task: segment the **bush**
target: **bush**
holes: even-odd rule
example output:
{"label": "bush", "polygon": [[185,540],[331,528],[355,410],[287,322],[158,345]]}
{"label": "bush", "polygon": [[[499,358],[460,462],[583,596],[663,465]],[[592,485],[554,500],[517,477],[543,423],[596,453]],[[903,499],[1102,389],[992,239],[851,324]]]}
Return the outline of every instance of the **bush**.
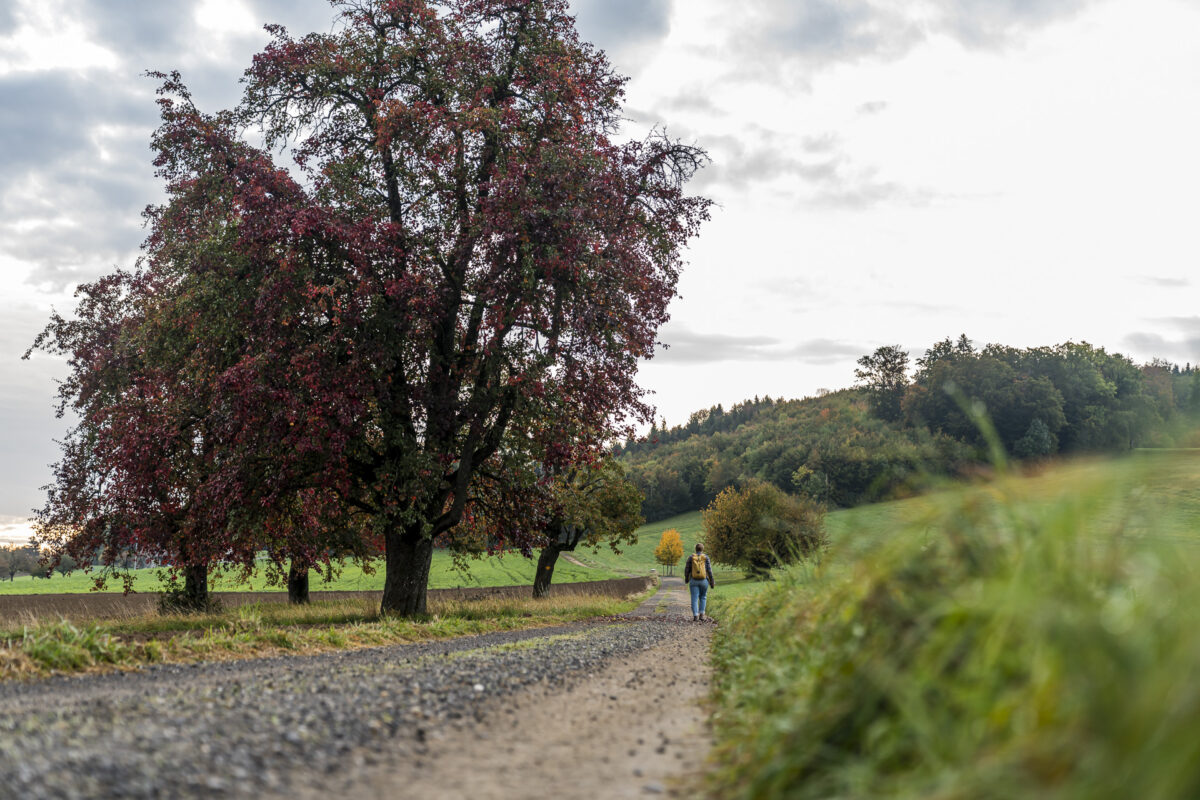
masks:
{"label": "bush", "polygon": [[702,513],[707,550],[714,561],[739,566],[753,575],[762,576],[769,574],[771,568],[816,552],[825,542],[823,507],[809,499],[790,496],[770,484],[755,482],[739,490],[731,487],[722,491]]}

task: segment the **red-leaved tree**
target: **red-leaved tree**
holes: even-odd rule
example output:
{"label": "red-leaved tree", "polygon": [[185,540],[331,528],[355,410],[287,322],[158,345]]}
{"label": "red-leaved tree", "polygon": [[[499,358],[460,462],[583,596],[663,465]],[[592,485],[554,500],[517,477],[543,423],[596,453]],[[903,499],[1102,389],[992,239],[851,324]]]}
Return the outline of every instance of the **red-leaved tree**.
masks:
{"label": "red-leaved tree", "polygon": [[[242,119],[261,123],[271,146],[299,140],[294,152],[345,258],[346,274],[326,289],[344,320],[345,370],[361,382],[367,409],[351,431],[348,447],[325,467],[353,478],[346,500],[370,518],[386,549],[385,612],[423,613],[434,538],[459,523],[482,473],[503,494],[505,481],[528,476],[531,460],[551,474],[650,413],[634,377],[637,359],[651,356],[677,282],[681,249],[707,215],[708,200],[684,195],[683,186],[703,161],[703,152],[656,135],[643,141],[617,142],[623,79],[615,74],[602,53],[578,39],[565,0],[456,0],[436,4],[422,0],[340,2],[342,24],[333,34],[293,38],[281,27],[247,72]],[[554,436],[560,415],[584,435]]]}
{"label": "red-leaved tree", "polygon": [[71,407],[80,419],[66,437],[46,505],[38,515],[38,537],[55,555],[98,556],[102,579],[116,572],[129,551],[168,565],[184,575],[181,606],[207,606],[207,573],[214,562],[250,570],[263,549],[296,573],[345,555],[368,556],[371,542],[341,499],[346,484],[316,483],[306,465],[323,464],[345,439],[340,432],[360,416],[361,402],[350,390],[333,397],[339,358],[322,326],[331,324],[314,297],[331,259],[311,237],[296,234],[317,214],[300,187],[262,153],[237,141],[232,115],[200,115],[177,76],[160,76],[163,123],[154,136],[157,168],[166,183],[168,202],[146,211],[151,230],[138,271],[117,272],[79,289],[80,302],[73,320],[55,315],[34,346],[67,356],[72,372],[60,387],[60,415]]}

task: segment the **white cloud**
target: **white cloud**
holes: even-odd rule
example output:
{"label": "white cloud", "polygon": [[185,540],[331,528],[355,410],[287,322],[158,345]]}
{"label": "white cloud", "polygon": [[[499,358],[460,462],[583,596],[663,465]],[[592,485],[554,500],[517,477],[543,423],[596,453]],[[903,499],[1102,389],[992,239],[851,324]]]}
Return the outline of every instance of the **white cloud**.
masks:
{"label": "white cloud", "polygon": [[204,30],[220,35],[242,35],[255,33],[260,27],[250,9],[241,0],[202,0],[193,13],[195,21]]}
{"label": "white cloud", "polygon": [[16,0],[16,6],[11,10],[14,25],[7,35],[0,38],[0,75],[15,72],[27,72],[53,69],[80,72],[94,69],[111,70],[120,62],[114,52],[91,39],[73,12],[73,4],[59,0]]}
{"label": "white cloud", "polygon": [[23,545],[28,543],[34,533],[31,520],[11,517],[0,517],[0,545]]}

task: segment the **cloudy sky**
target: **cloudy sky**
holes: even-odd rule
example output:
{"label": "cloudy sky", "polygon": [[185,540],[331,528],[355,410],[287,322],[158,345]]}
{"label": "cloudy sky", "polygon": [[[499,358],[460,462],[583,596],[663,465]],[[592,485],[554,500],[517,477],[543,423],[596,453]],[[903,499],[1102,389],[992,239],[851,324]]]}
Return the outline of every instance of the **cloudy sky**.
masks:
{"label": "cloudy sky", "polygon": [[[1200,3],[1188,0],[574,0],[580,28],[630,77],[627,112],[631,134],[654,124],[709,150],[714,162],[694,186],[718,202],[712,221],[693,246],[664,342],[671,344],[641,374],[668,423],[682,422],[696,408],[763,395],[795,397],[852,384],[854,359],[882,344],[899,344],[916,354],[946,335],[1024,346],[1083,339],[1144,360],[1200,361],[1198,195],[1200,174]],[[74,284],[135,260],[143,236],[139,211],[160,196],[149,162],[148,139],[157,117],[146,69],[181,70],[203,108],[235,104],[240,73],[265,40],[261,25],[279,21],[295,32],[329,29],[334,13],[320,0],[3,0],[0,14],[0,538],[20,532],[14,524],[38,504],[64,424],[52,415],[53,380],[63,367],[45,356],[19,360],[53,308],[70,311]]]}

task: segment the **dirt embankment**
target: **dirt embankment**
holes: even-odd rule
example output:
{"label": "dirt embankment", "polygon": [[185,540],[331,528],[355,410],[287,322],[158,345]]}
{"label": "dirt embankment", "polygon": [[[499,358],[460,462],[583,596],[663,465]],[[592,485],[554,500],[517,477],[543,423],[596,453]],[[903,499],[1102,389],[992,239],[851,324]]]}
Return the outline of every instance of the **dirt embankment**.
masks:
{"label": "dirt embankment", "polygon": [[[158,595],[154,593],[124,595],[117,593],[90,592],[76,594],[0,595],[0,621],[22,621],[48,617],[63,617],[74,620],[133,617],[155,612]],[[640,593],[650,586],[654,579],[646,577],[551,585],[551,594],[560,596],[586,594],[619,597]],[[528,597],[532,591],[532,586],[506,586],[429,590],[429,600],[454,601],[468,601],[493,598]],[[286,592],[217,592],[213,595],[227,608],[257,603],[286,603]],[[383,594],[378,591],[315,591],[310,594],[313,601],[360,599],[377,606]]]}

